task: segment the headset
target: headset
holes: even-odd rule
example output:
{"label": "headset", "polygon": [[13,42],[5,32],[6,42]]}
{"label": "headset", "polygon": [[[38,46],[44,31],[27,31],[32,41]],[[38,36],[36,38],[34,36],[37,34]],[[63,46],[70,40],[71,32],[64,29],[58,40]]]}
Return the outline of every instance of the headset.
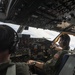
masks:
{"label": "headset", "polygon": [[65,47],[69,46],[70,38],[68,34],[64,34],[59,37],[61,37],[63,46],[67,46]]}
{"label": "headset", "polygon": [[[6,30],[6,33],[8,36],[5,37],[8,37],[9,36],[9,38],[7,38],[7,40],[4,41],[3,46],[0,48],[3,49],[3,51],[8,49],[8,48],[9,52],[11,54],[15,53],[16,49],[19,39],[16,31],[10,27],[6,25],[3,25],[1,24],[0,27],[3,27]],[[7,40],[9,40],[7,41]],[[6,42],[5,41],[6,41]],[[1,44],[0,45],[1,45]]]}
{"label": "headset", "polygon": [[10,54],[15,53],[15,51],[16,51],[18,46],[17,45],[19,40],[18,36],[16,32],[14,32],[15,37],[14,38],[14,42],[11,48],[10,47],[9,53],[12,53]]}

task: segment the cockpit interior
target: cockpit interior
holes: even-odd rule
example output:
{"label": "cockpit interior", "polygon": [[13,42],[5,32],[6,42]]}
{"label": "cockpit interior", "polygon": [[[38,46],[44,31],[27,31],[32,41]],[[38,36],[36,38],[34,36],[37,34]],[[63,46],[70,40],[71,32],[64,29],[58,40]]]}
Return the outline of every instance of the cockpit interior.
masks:
{"label": "cockpit interior", "polygon": [[[19,25],[19,27],[17,31],[19,39],[19,40],[15,54],[13,54],[12,53],[11,58],[13,62],[26,62],[31,59],[34,60],[42,62],[45,62],[53,57],[56,52],[53,48],[51,48],[49,47],[53,44],[51,43],[56,43],[61,35],[67,34],[71,36],[75,37],[75,0],[0,0],[0,22],[6,23],[10,23],[14,25],[13,26],[16,24],[17,25]],[[57,68],[57,69],[53,75],[75,75],[75,47],[73,50],[69,50],[67,55],[65,55],[64,59],[60,66],[60,68]],[[28,35],[22,34],[23,29],[24,30],[28,30],[29,27],[33,27],[45,29],[51,30],[61,33],[53,40],[48,40],[44,38],[30,38],[30,37],[29,33]],[[40,75],[46,75],[48,74],[44,74],[43,70],[41,73],[41,69],[36,69],[38,68],[34,67],[33,70],[31,70],[33,74]],[[31,69],[33,68],[31,67],[30,67]],[[38,72],[39,70],[39,74]]]}

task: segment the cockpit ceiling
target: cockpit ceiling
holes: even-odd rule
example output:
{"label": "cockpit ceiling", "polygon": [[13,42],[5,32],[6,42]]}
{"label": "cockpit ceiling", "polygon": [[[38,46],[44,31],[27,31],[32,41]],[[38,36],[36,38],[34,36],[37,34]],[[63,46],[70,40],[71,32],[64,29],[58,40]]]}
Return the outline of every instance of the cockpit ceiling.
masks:
{"label": "cockpit ceiling", "polygon": [[[75,0],[0,0],[0,16],[1,14],[0,19],[1,21],[10,22],[23,25],[36,27],[49,29],[54,29],[58,30],[58,29],[60,30],[60,26],[62,23],[62,21],[67,21],[72,24],[73,23],[74,25],[75,13]],[[62,31],[63,29],[63,27],[61,27]]]}

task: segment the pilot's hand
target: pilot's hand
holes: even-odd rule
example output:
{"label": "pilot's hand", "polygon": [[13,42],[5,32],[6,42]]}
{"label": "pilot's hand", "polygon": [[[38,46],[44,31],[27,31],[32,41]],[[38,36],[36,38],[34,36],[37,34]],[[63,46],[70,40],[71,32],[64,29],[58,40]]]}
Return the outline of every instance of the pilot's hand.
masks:
{"label": "pilot's hand", "polygon": [[52,48],[58,51],[62,50],[62,47],[58,46],[60,45],[54,44],[49,47]]}
{"label": "pilot's hand", "polygon": [[55,44],[53,42],[51,46],[50,44],[50,48],[56,48],[58,46]]}
{"label": "pilot's hand", "polygon": [[30,60],[26,63],[29,65],[34,65],[35,61],[34,60]]}
{"label": "pilot's hand", "polygon": [[54,57],[56,59],[60,58],[59,57],[59,54],[55,54]]}

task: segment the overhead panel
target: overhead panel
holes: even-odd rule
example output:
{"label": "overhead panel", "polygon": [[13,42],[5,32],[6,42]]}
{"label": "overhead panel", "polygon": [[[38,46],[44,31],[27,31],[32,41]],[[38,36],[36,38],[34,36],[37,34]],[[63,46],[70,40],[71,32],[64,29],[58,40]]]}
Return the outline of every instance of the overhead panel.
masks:
{"label": "overhead panel", "polygon": [[[0,9],[0,15],[1,15],[3,16],[0,16],[0,20],[3,20],[5,22],[9,22],[16,23],[22,25],[29,26],[33,26],[39,28],[53,29],[57,29],[58,31],[58,27],[57,25],[65,21],[70,22],[68,23],[72,23],[75,24],[72,22],[75,22],[74,19],[75,21],[75,0],[1,0],[0,3],[1,4]],[[2,15],[3,13],[5,16]]]}

